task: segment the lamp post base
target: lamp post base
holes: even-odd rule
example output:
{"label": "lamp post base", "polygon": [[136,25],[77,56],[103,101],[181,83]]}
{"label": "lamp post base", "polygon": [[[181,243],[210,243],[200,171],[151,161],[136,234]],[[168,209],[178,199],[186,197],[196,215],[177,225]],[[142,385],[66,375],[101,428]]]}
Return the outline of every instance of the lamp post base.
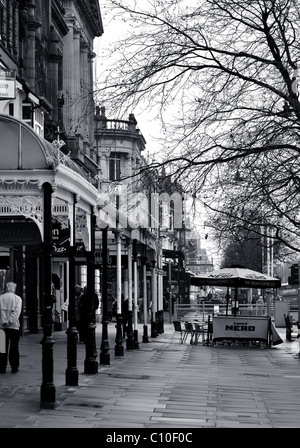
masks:
{"label": "lamp post base", "polygon": [[70,325],[70,326],[66,332],[67,336],[67,353],[68,365],[66,371],[66,385],[71,386],[78,386],[78,379],[79,375],[77,365],[77,354],[78,332],[74,325]]}
{"label": "lamp post base", "polygon": [[107,332],[108,322],[105,318],[102,324],[102,336],[101,351],[99,359],[100,360],[100,364],[109,365],[110,365],[109,343],[108,336],[108,330]]}
{"label": "lamp post base", "polygon": [[135,349],[139,349],[140,347],[139,348],[138,335],[138,330],[134,330],[134,347]]}
{"label": "lamp post base", "polygon": [[128,314],[128,321],[127,332],[126,349],[128,350],[132,350],[135,348],[135,344],[133,331],[132,324],[132,311],[129,311]]}
{"label": "lamp post base", "polygon": [[122,317],[119,313],[117,316],[116,332],[116,336],[115,343],[116,341],[115,350],[115,356],[124,356],[124,351],[122,333]]}
{"label": "lamp post base", "polygon": [[145,325],[143,327],[143,334],[142,341],[143,343],[147,343],[149,342],[148,333],[148,327],[149,326]]}
{"label": "lamp post base", "polygon": [[42,348],[42,365],[43,381],[41,386],[40,395],[41,406],[49,408],[56,408],[56,389],[54,385],[53,378],[53,346],[55,342],[51,335],[49,336],[44,336],[41,342]]}
{"label": "lamp post base", "polygon": [[151,336],[152,338],[156,338],[158,335],[156,327],[156,323],[157,322],[153,321],[151,323]]}

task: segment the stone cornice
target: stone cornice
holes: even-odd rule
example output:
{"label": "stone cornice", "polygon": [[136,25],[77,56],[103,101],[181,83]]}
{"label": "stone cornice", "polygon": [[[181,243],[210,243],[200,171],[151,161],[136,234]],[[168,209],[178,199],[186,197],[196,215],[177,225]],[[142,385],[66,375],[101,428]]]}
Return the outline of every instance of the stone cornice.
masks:
{"label": "stone cornice", "polygon": [[63,16],[64,16],[65,10],[60,6],[58,2],[54,0],[53,2],[52,0],[52,9],[51,13],[52,15],[52,19],[56,24],[63,36],[67,35],[67,34],[69,30]]}
{"label": "stone cornice", "polygon": [[101,36],[103,33],[103,26],[99,3],[97,0],[77,0],[77,3],[82,12],[86,18],[89,25],[95,37],[96,36]]}

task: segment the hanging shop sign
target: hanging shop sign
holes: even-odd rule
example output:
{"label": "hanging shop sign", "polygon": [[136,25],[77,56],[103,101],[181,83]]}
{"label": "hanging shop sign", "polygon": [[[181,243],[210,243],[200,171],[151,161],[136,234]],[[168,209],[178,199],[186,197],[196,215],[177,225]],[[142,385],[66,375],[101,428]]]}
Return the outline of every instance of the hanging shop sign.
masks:
{"label": "hanging shop sign", "polygon": [[0,99],[15,99],[16,97],[16,72],[17,71],[8,69],[2,68],[0,67]]}
{"label": "hanging shop sign", "polygon": [[[107,268],[110,269],[116,269],[117,267],[117,259],[116,255],[109,255],[108,258]],[[127,269],[128,267],[128,259],[127,255],[122,255],[121,258],[121,269]],[[96,264],[97,268],[102,269],[103,269],[103,265],[101,260],[100,260],[98,256],[95,261],[96,261]]]}
{"label": "hanging shop sign", "polygon": [[63,255],[67,253],[67,249],[70,245],[70,227],[66,225],[61,223],[58,219],[54,218],[52,218],[52,232],[53,250],[53,254],[58,255]]}

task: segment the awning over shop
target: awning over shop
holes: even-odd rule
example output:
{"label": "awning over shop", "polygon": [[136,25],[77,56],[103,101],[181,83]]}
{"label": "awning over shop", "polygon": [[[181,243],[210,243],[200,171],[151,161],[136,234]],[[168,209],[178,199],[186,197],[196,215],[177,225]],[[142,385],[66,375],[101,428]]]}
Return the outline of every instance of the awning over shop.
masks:
{"label": "awning over shop", "polygon": [[[57,156],[59,150],[55,148],[53,144],[49,142],[35,132],[32,127],[10,116],[0,114],[0,170],[22,170],[49,169],[53,168],[57,163]],[[75,162],[68,158],[64,158],[64,165],[83,176],[87,180],[87,174]],[[61,150],[60,155],[64,155]]]}

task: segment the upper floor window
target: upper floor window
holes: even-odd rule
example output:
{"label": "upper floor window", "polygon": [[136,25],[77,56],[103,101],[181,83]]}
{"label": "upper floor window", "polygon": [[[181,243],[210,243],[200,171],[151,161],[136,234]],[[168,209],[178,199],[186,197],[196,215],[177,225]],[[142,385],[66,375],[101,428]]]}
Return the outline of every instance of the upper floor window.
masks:
{"label": "upper floor window", "polygon": [[33,104],[30,102],[26,102],[22,104],[22,120],[28,124],[34,129],[37,134],[43,137],[44,137],[44,112],[37,108],[34,108]]}
{"label": "upper floor window", "polygon": [[114,181],[119,181],[121,178],[121,168],[120,170],[121,164],[121,160],[120,153],[116,152],[115,153],[111,153],[111,155],[109,159],[109,180]]}
{"label": "upper floor window", "polygon": [[32,103],[30,102],[26,103],[23,103],[22,106],[22,120],[24,121],[31,126],[33,126],[33,110]]}

